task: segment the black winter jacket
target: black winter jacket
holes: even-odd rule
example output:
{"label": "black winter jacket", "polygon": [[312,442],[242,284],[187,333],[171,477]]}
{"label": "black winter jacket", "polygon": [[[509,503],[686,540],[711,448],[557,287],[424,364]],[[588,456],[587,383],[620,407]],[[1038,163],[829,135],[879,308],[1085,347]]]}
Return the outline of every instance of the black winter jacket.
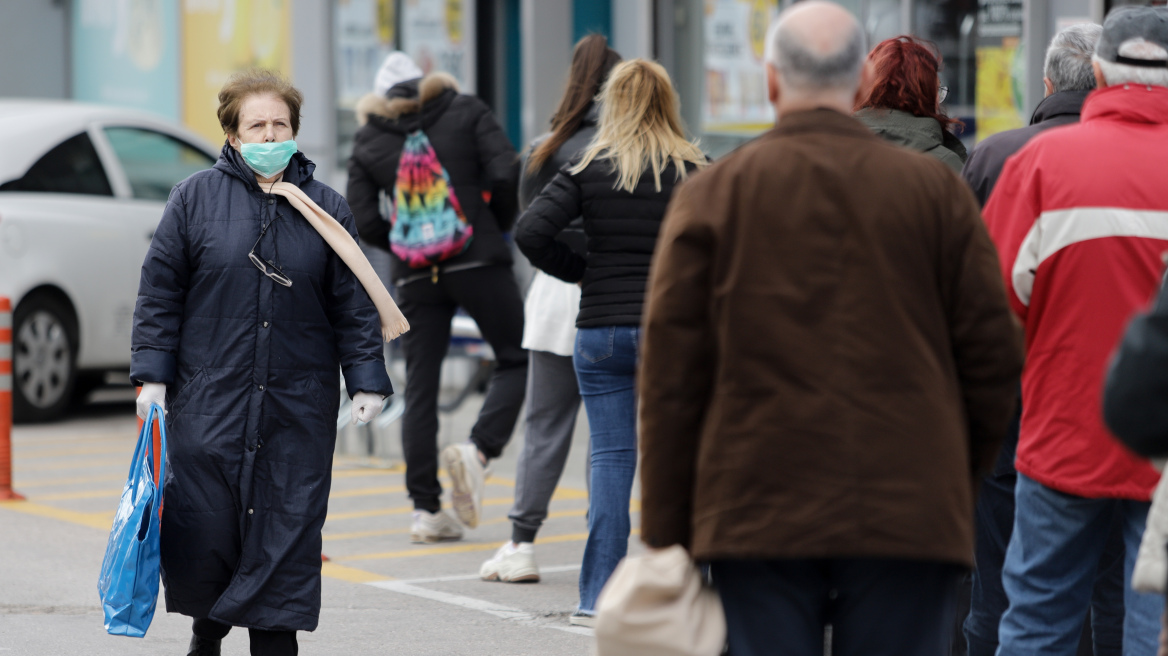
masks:
{"label": "black winter jacket", "polygon": [[[368,244],[388,251],[389,221],[381,212],[379,191],[392,199],[401,152],[407,135],[420,127],[425,132],[441,164],[446,170],[462,209],[474,232],[469,246],[463,253],[444,262],[441,268],[461,269],[494,264],[511,265],[512,258],[503,233],[509,230],[517,212],[516,199],[519,160],[513,146],[487,106],[479,98],[459,93],[442,77],[433,75],[423,79],[404,82],[391,88],[385,97],[367,96],[358,105],[358,122],[368,121],[357,131],[348,169],[349,176],[347,194],[361,238]],[[390,252],[395,283],[429,277],[429,272],[411,268]],[[421,88],[426,89],[421,111],[398,114],[400,107],[417,102]],[[484,191],[490,194],[490,204],[484,199]]]}
{"label": "black winter jacket", "polygon": [[[576,133],[571,136],[552,154],[535,173],[528,172],[528,159],[531,153],[552,135],[548,132],[533,140],[528,151],[524,154],[522,164],[522,173],[519,184],[519,210],[524,213],[538,195],[563,167],[574,157],[585,149],[596,133],[599,106],[594,103],[589,109]],[[567,244],[573,251],[582,256],[587,252],[582,217],[577,217],[557,236],[557,240]]]}
{"label": "black winter jacket", "polygon": [[[317,627],[321,590],[321,530],[327,511],[342,373],[350,395],[360,390],[385,395],[392,393],[383,358],[383,342],[376,308],[354,274],[286,198],[265,193],[240,155],[225,145],[214,168],[194,174],[174,187],[143,264],[132,333],[131,380],[166,384],[167,464],[161,527],[161,561],[167,611],[237,625],[272,630],[312,630]],[[297,186],[355,236],[354,222],[341,195],[313,178],[314,165],[298,152],[284,172],[284,181]],[[261,258],[277,265],[293,282],[291,287],[280,286],[248,261],[252,247]]]}
{"label": "black winter jacket", "polygon": [[1048,129],[1078,122],[1082,106],[1090,90],[1058,92],[1044,99],[1035,110],[1029,126],[999,133],[984,139],[975,146],[961,172],[962,176],[973,190],[982,208],[986,204],[1008,158],[1016,153],[1034,137]]}
{"label": "black winter jacket", "polygon": [[1163,286],[1150,312],[1136,316],[1129,325],[1116,353],[1107,376],[1104,389],[1103,411],[1105,422],[1110,430],[1133,451],[1147,457],[1162,457],[1168,454],[1168,292]]}
{"label": "black winter jacket", "polygon": [[[521,217],[515,236],[519,248],[537,268],[568,282],[582,282],[583,288],[577,327],[640,325],[649,270],[661,223],[674,188],[681,182],[672,163],[661,174],[661,191],[656,190],[652,172],[645,172],[633,193],[614,188],[618,177],[608,160],[595,160],[578,174],[568,174],[568,166],[559,172]],[[576,216],[582,216],[587,240],[587,255],[581,256],[555,238]],[[697,168],[687,164],[687,171]]]}

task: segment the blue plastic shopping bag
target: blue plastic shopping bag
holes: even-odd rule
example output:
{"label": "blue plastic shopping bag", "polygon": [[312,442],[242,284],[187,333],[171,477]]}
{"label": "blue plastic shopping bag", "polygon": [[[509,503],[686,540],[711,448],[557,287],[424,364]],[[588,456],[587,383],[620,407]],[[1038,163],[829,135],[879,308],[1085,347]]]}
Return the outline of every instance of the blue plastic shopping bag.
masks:
{"label": "blue plastic shopping bag", "polygon": [[143,638],[154,616],[160,581],[160,562],[159,509],[162,503],[162,490],[155,488],[152,425],[157,418],[161,437],[160,475],[157,480],[161,486],[165,472],[166,432],[162,409],[154,405],[140,431],[129,474],[114,520],[98,582],[98,589],[103,608],[107,633]]}

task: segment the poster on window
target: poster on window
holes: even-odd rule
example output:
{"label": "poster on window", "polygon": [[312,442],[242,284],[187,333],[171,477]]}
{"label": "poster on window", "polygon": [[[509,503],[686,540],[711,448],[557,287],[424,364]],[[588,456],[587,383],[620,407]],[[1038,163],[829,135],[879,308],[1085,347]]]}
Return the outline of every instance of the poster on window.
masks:
{"label": "poster on window", "polygon": [[376,74],[383,60],[394,48],[395,0],[338,0],[334,6],[335,73],[339,108],[352,109],[361,96],[371,91]]}
{"label": "poster on window", "polygon": [[473,92],[475,83],[474,52],[474,3],[470,0],[403,0],[400,4],[401,49],[412,57],[424,73],[442,71],[452,74],[459,82],[463,91]]}
{"label": "poster on window", "polygon": [[172,0],[77,0],[73,5],[72,38],[72,96],[77,100],[130,107],[154,112],[172,120],[178,119],[178,69],[176,3]]}
{"label": "poster on window", "polygon": [[1022,107],[1025,71],[1024,51],[1021,38],[1023,27],[1023,0],[978,0],[977,28],[975,108],[977,139],[981,140],[996,133],[1025,126]]}
{"label": "poster on window", "polygon": [[703,131],[710,133],[739,134],[756,134],[773,126],[773,110],[767,99],[764,53],[768,27],[779,11],[779,0],[705,0],[704,34],[705,40],[704,66],[705,70],[705,89],[703,107]]}
{"label": "poster on window", "polygon": [[290,0],[182,0],[182,38],[183,121],[193,130],[216,143],[222,143],[224,137],[216,116],[218,92],[233,73],[251,68],[273,69],[291,77],[291,53],[290,49],[291,17]]}

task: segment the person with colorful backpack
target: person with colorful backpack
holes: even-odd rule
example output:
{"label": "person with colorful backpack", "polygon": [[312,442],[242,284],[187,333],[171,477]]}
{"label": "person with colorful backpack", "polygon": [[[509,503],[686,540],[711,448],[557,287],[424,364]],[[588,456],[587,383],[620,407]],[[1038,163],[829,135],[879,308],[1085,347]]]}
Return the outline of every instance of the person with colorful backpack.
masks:
{"label": "person with colorful backpack", "polygon": [[[389,252],[398,302],[412,329],[402,340],[407,372],[402,430],[407,489],[415,508],[411,532],[412,542],[423,543],[461,539],[464,527],[475,528],[480,520],[488,460],[499,456],[511,437],[525,395],[528,355],[521,345],[524,323],[523,300],[511,268],[513,260],[504,233],[512,227],[517,211],[518,154],[485,103],[473,96],[460,93],[456,79],[440,71],[424,76],[407,54],[390,53],[378,74],[375,93],[365,96],[357,105],[358,128],[349,165],[348,198],[363,242]],[[440,455],[437,446],[439,377],[450,342],[451,320],[459,306],[470,315],[495,353],[497,366],[490,381],[483,407],[466,443],[449,446],[441,452],[441,462],[452,478],[452,504],[458,521],[440,508],[442,489],[437,476]],[[381,193],[389,200],[389,216],[381,214]]]}

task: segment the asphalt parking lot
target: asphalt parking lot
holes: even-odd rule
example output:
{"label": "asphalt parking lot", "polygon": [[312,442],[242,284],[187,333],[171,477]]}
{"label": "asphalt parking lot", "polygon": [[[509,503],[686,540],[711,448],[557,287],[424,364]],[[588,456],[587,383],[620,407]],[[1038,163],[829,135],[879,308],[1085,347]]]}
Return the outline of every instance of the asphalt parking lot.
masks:
{"label": "asphalt parking lot", "polygon": [[[514,485],[515,460],[522,445],[522,424],[502,458],[494,462],[485,497],[484,522],[460,542],[416,546],[409,542],[410,504],[404,489],[404,468],[396,458],[346,454],[336,456],[329,513],[324,530],[323,608],[319,630],[300,636],[301,654],[589,654],[591,631],[567,624],[578,598],[576,584],[586,533],[585,459],[588,429],[582,412],[568,466],[535,549],[544,580],[537,584],[486,583],[477,579],[478,566],[510,537],[509,511]],[[16,427],[13,437],[15,487],[28,501],[0,504],[0,654],[184,654],[189,635],[189,619],[159,611],[145,640],[105,636],[95,582],[136,436],[133,405],[125,400],[91,404],[61,422]],[[455,413],[442,416],[441,443],[465,439],[482,398],[474,395]],[[246,632],[236,631],[224,641],[224,654],[248,654]]]}

